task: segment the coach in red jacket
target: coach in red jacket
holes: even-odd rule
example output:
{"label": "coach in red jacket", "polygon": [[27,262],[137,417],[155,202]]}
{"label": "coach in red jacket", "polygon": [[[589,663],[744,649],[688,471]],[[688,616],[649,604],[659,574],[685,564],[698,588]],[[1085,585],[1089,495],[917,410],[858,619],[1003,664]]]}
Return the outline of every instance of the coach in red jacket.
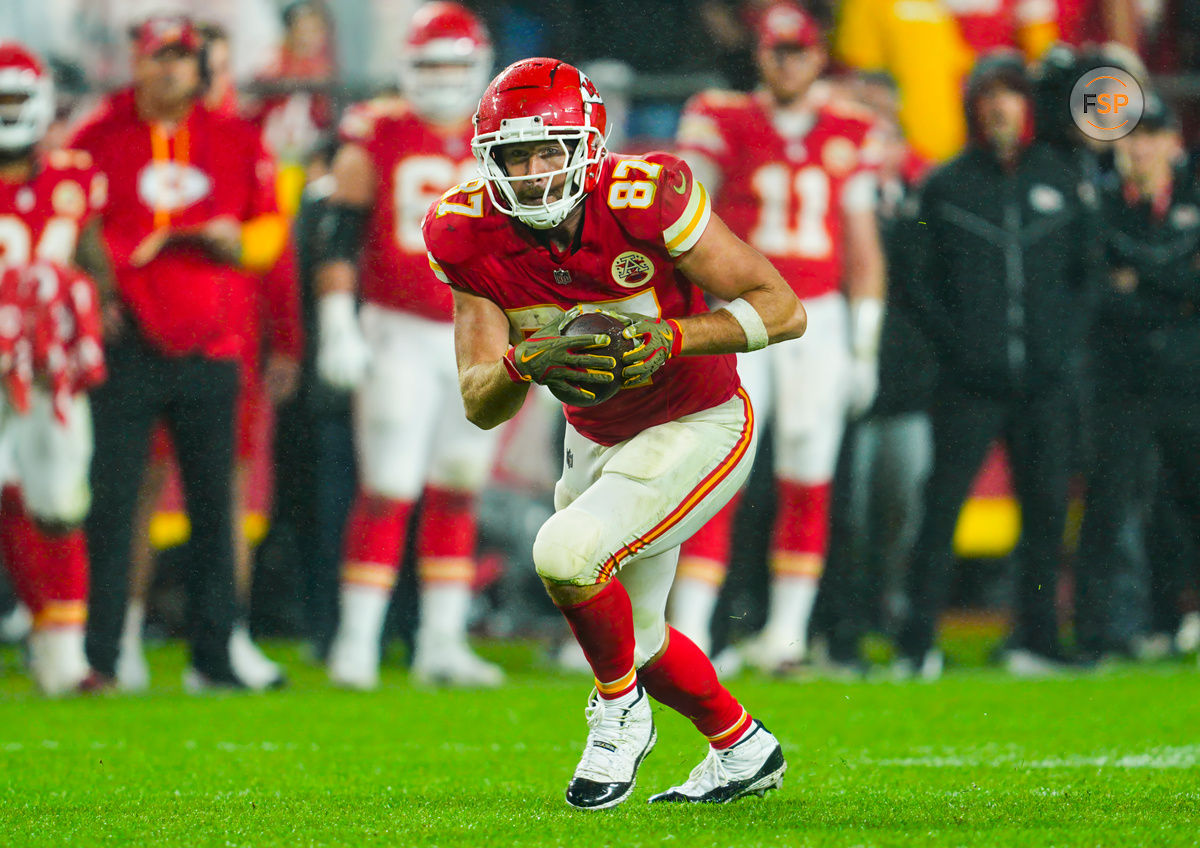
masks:
{"label": "coach in red jacket", "polygon": [[228,643],[235,612],[230,484],[234,452],[234,422],[243,304],[253,301],[260,270],[272,265],[286,239],[286,224],[275,208],[273,165],[254,126],[240,119],[207,110],[201,101],[200,40],[190,19],[156,16],[134,30],[134,86],[110,97],[77,133],[72,146],[89,151],[109,177],[112,198],[103,218],[103,233],[112,257],[117,282],[114,302],[106,304],[110,380],[93,398],[97,456],[92,468],[94,505],[86,525],[94,565],[87,646],[89,658],[97,672],[113,676],[126,600],[132,514],[154,422],[165,420],[176,447],[191,525],[194,569],[188,577],[192,688],[241,685],[229,664]]}

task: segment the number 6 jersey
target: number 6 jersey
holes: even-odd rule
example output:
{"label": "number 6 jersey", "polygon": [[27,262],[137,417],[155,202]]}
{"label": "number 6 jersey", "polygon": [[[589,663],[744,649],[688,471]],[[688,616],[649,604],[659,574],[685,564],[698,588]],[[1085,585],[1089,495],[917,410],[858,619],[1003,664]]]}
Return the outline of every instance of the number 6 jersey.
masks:
{"label": "number 6 jersey", "polygon": [[775,119],[764,95],[717,91],[704,92],[691,98],[682,115],[677,139],[681,152],[702,154],[716,165],[724,179],[715,201],[715,209],[731,230],[769,258],[802,300],[840,290],[842,279],[842,211],[874,208],[878,149],[872,138],[870,115],[854,105],[836,102],[821,82],[809,92],[805,113],[791,116],[793,127]]}
{"label": "number 6 jersey", "polygon": [[376,195],[365,234],[360,264],[360,287],[364,300],[386,308],[412,313],[430,320],[451,321],[453,301],[448,290],[430,275],[421,230],[422,221],[429,204],[455,185],[478,174],[470,148],[472,127],[468,121],[460,131],[443,134],[423,120],[401,99],[387,99],[356,105],[345,113],[339,131],[344,141],[362,146],[370,158],[377,174]]}
{"label": "number 6 jersey", "polygon": [[[711,214],[707,192],[683,161],[666,153],[651,153],[643,159],[609,153],[595,189],[584,198],[583,218],[574,249],[559,255],[539,241],[532,230],[493,208],[483,179],[459,185],[430,208],[423,224],[430,265],[443,283],[493,301],[507,313],[514,340],[526,336],[576,304],[598,305],[620,313],[680,318],[708,311],[700,290],[674,268],[676,259],[694,246],[704,232]],[[623,389],[611,400],[589,408],[566,407],[567,418],[579,433],[600,444],[614,445],[649,427],[715,406],[731,398],[739,385],[733,355],[675,357],[642,385]]]}

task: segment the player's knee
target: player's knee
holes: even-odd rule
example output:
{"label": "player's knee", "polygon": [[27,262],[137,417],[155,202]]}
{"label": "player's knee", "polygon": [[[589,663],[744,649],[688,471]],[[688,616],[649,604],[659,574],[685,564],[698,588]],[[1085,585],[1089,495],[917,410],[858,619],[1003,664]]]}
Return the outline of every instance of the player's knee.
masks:
{"label": "player's knee", "polygon": [[30,516],[41,526],[51,532],[68,532],[83,522],[91,505],[91,492],[85,479],[73,485],[55,486],[24,486],[24,501]]}
{"label": "player's knee", "polygon": [[455,491],[478,492],[483,488],[490,469],[489,463],[478,457],[461,457],[441,462],[430,476],[430,482],[438,487]]}
{"label": "player's knee", "polygon": [[384,467],[369,468],[370,463],[365,463],[366,467],[360,471],[362,488],[365,495],[370,498],[393,502],[397,501],[408,502],[415,501],[420,493],[420,485],[412,475],[391,471]]}
{"label": "player's knee", "polygon": [[533,560],[538,574],[547,581],[580,585],[588,585],[596,582],[596,567],[602,555],[603,527],[600,521],[587,513],[573,509],[566,509],[554,514],[539,530],[533,546]]}
{"label": "player's knee", "polygon": [[665,618],[661,613],[651,616],[639,617],[635,609],[634,618],[635,645],[634,658],[635,667],[640,668],[650,661],[662,648],[666,638],[666,623]]}

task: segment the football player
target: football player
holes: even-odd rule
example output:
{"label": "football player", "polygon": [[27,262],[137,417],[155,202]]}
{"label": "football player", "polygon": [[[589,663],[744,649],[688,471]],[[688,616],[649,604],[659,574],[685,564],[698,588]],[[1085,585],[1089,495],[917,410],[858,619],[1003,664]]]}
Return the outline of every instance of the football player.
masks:
{"label": "football player", "polygon": [[[509,66],[487,88],[477,110],[472,148],[484,175],[448,192],[430,208],[424,224],[431,268],[453,291],[456,348],[462,397],[468,418],[481,428],[494,428],[517,413],[532,382],[546,384],[566,405],[567,424],[563,475],[555,488],[555,513],[540,529],[533,548],[533,561],[549,594],[570,625],[596,679],[587,707],[588,740],[565,797],[574,808],[611,808],[630,796],[640,762],[656,743],[650,696],[689,717],[709,742],[707,756],[682,784],[652,797],[651,801],[726,801],[779,786],[786,766],[778,741],[717,681],[710,661],[686,636],[666,626],[664,612],[681,542],[720,508],[746,477],[755,451],[754,415],[730,354],[798,336],[805,330],[805,309],[768,261],[732,234],[711,209],[707,193],[682,160],[660,152],[638,159],[605,150],[606,112],[594,85],[574,67],[554,59],[528,59]],[[564,336],[565,327],[586,308],[606,311],[633,344],[620,360],[588,349],[611,343],[611,335]],[[598,406],[591,387],[620,380],[622,389]],[[723,309],[709,314],[703,291],[731,302]]]}
{"label": "football player", "polygon": [[55,101],[51,77],[38,58],[16,42],[0,42],[0,269],[4,272],[2,300],[4,354],[1,358],[6,390],[0,398],[0,546],[20,597],[33,613],[30,653],[32,675],[42,691],[53,696],[96,684],[83,653],[89,563],[81,523],[90,505],[88,473],[92,450],[91,416],[85,390],[103,377],[103,356],[100,348],[98,298],[93,282],[69,266],[85,266],[100,279],[108,280],[107,261],[91,215],[105,206],[106,180],[84,152],[60,150],[42,156],[36,151],[54,116]]}
{"label": "football player", "polygon": [[[874,149],[869,113],[842,100],[817,78],[827,60],[821,32],[811,17],[791,3],[769,7],[761,20],[757,58],[763,86],[752,94],[712,91],[699,94],[686,106],[678,134],[679,149],[702,181],[713,189],[715,206],[733,230],[771,260],[806,306],[810,324],[804,340],[739,359],[739,368],[763,417],[773,414],[777,511],[770,550],[771,602],[765,627],[740,653],[762,670],[779,671],[805,658],[808,624],[826,554],[831,483],[846,414],[864,412],[874,396],[884,268],[875,215]],[[685,545],[671,607],[671,622],[706,646],[716,596],[728,562],[731,507]]]}
{"label": "football player", "polygon": [[[470,426],[462,412],[453,362],[452,300],[449,291],[431,275],[425,257],[420,223],[429,204],[473,171],[470,116],[490,73],[492,52],[486,31],[474,15],[456,3],[432,2],[418,9],[404,47],[401,82],[406,96],[365,103],[348,111],[341,126],[344,143],[332,165],[337,187],[326,205],[324,263],[318,270],[319,373],[330,385],[357,390],[355,423],[361,488],[345,530],[340,623],[327,664],[333,683],[367,690],[377,686],[381,632],[402,556],[409,517],[418,497],[423,504],[416,537],[421,613],[411,670],[421,682],[482,686],[501,685],[502,670],[473,654],[466,640],[476,529],[474,502],[491,465],[495,438]],[[365,304],[356,312],[356,288]]]}

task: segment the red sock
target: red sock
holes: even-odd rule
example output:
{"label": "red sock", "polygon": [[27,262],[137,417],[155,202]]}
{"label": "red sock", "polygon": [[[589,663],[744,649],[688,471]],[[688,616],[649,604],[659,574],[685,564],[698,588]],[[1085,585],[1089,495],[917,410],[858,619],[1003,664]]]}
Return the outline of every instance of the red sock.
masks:
{"label": "red sock", "polygon": [[634,650],[635,642],[631,602],[623,585],[617,579],[609,581],[599,593],[583,603],[568,607],[560,607],[585,655],[594,673],[597,688],[603,698],[613,699],[632,691],[636,685],[637,677],[634,668]]}
{"label": "red sock", "polygon": [[33,530],[39,564],[39,587],[44,606],[35,619],[35,625],[41,627],[55,627],[82,626],[86,621],[89,578],[89,567],[85,535],[81,527],[64,534],[55,535],[43,532],[35,526]]}
{"label": "red sock", "polygon": [[44,600],[39,590],[37,542],[34,535],[37,531],[27,513],[19,490],[13,486],[6,486],[0,494],[0,548],[16,595],[35,617],[42,611]]}
{"label": "red sock", "polygon": [[777,483],[777,511],[774,528],[772,550],[789,554],[806,554],[824,557],[828,547],[830,498],[831,487],[829,483],[809,485],[781,479]]}
{"label": "red sock", "polygon": [[723,749],[735,744],[752,724],[749,714],[718,680],[710,660],[689,638],[673,628],[669,628],[667,649],[656,661],[642,668],[638,674],[645,688],[653,698],[689,718],[715,749]]}
{"label": "red sock", "polygon": [[740,491],[734,495],[715,515],[692,536],[682,544],[680,556],[681,561],[691,558],[703,559],[727,568],[729,563],[734,519],[741,499]]}
{"label": "red sock", "polygon": [[373,586],[390,591],[399,568],[412,503],[375,496],[360,492],[350,513],[345,530],[344,547],[344,563],[340,580],[345,583]]}
{"label": "red sock", "polygon": [[473,494],[430,487],[425,491],[417,534],[417,549],[422,582],[471,582],[474,576],[474,559],[476,540],[475,498]]}

